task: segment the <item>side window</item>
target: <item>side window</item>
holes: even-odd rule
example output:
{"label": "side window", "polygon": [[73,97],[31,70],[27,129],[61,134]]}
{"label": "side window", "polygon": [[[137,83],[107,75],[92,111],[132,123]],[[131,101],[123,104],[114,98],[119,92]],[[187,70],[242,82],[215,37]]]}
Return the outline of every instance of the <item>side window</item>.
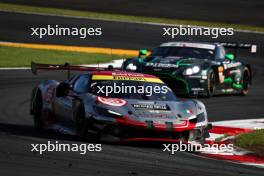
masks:
{"label": "side window", "polygon": [[74,91],[78,93],[83,93],[87,92],[88,89],[89,75],[81,75],[75,82],[73,88]]}
{"label": "side window", "polygon": [[219,47],[219,59],[225,59],[225,55],[226,53],[224,47],[220,46],[222,47]]}

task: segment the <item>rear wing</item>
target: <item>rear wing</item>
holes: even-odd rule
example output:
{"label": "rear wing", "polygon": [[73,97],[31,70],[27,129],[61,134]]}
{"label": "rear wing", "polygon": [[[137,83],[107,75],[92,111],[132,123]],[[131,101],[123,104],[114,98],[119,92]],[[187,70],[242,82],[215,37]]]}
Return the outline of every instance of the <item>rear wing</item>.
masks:
{"label": "rear wing", "polygon": [[63,70],[68,72],[67,76],[69,79],[70,75],[70,72],[73,71],[88,71],[86,72],[93,71],[112,71],[119,70],[110,65],[107,67],[95,67],[81,66],[71,65],[68,63],[62,64],[64,65],[56,64],[43,64],[32,62],[31,63],[31,71],[35,76],[38,72],[38,70]]}
{"label": "rear wing", "polygon": [[235,49],[236,53],[238,49],[242,49],[249,50],[251,54],[252,53],[256,53],[257,51],[257,45],[255,44],[243,43],[227,42],[216,42],[216,44],[219,44],[228,49]]}

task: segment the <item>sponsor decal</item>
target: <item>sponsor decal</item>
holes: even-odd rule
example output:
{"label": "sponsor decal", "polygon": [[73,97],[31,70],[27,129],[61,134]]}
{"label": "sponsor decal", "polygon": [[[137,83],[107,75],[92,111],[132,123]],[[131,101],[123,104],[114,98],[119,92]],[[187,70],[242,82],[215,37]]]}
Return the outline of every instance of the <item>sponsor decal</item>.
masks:
{"label": "sponsor decal", "polygon": [[229,74],[241,74],[241,70],[237,69],[235,70],[230,70]]}
{"label": "sponsor decal", "polygon": [[127,101],[123,100],[124,99],[115,98],[111,98],[97,97],[97,101],[104,104],[112,106],[116,106],[120,107],[118,106],[123,106],[127,104]]}
{"label": "sponsor decal", "polygon": [[178,65],[172,64],[157,63],[146,63],[146,67],[150,67],[161,68],[178,68]]}
{"label": "sponsor decal", "polygon": [[204,91],[204,88],[191,88],[192,91]]}
{"label": "sponsor decal", "polygon": [[191,75],[187,77],[191,78],[202,78],[202,76],[198,75]]}
{"label": "sponsor decal", "polygon": [[229,93],[234,91],[234,89],[222,89],[220,90],[224,93]]}
{"label": "sponsor decal", "polygon": [[239,62],[235,63],[233,63],[223,64],[225,70],[226,69],[227,69],[240,66],[242,64]]}
{"label": "sponsor decal", "polygon": [[125,81],[138,81],[149,82],[158,83],[162,83],[164,82],[159,79],[154,77],[139,77],[132,75],[134,76],[128,76],[112,75],[96,75],[96,74],[92,76],[92,80],[112,80],[116,81],[120,80]]}
{"label": "sponsor decal", "polygon": [[136,109],[142,109],[157,110],[170,110],[170,108],[166,105],[160,105],[146,104],[132,104],[132,106]]}
{"label": "sponsor decal", "polygon": [[193,113],[192,109],[187,109],[184,111],[188,114],[193,114]]}
{"label": "sponsor decal", "polygon": [[[176,116],[172,113],[170,113],[171,111],[160,111],[154,110],[156,111],[150,110],[150,113],[146,113],[145,111],[141,112],[143,111],[139,111],[142,113],[136,113],[137,116],[144,118],[155,118],[159,119],[163,118],[164,119],[175,119]],[[165,112],[169,112],[167,113]]]}

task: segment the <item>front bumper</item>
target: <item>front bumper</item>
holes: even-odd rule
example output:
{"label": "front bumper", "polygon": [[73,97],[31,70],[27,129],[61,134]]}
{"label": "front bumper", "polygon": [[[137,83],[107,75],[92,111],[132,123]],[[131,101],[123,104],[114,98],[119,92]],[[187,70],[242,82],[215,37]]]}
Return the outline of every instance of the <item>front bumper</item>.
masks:
{"label": "front bumper", "polygon": [[134,140],[136,139],[141,140],[146,139],[151,140],[151,139],[161,141],[158,139],[169,140],[178,140],[183,138],[189,138],[190,135],[192,135],[192,140],[194,140],[201,137],[206,130],[206,126],[196,126],[196,122],[188,121],[180,125],[162,124],[156,124],[158,123],[151,124],[148,122],[140,122],[132,120],[129,120],[129,118],[124,117],[122,118],[116,118],[114,123],[112,120],[108,122],[104,121],[93,120],[93,123],[97,130],[100,134],[105,134],[109,137],[110,136],[115,140]]}

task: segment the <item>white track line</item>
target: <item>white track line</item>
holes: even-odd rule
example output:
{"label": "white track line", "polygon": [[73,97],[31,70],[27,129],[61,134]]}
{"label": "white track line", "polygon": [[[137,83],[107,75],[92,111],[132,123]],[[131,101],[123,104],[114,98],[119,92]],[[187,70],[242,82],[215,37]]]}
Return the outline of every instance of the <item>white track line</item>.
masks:
{"label": "white track line", "polygon": [[254,119],[238,120],[231,120],[216,122],[213,123],[213,125],[229,127],[245,128],[248,129],[264,129],[264,120],[263,118],[261,119]]}
{"label": "white track line", "polygon": [[3,68],[0,68],[0,70],[28,70],[32,68],[29,67],[7,67]]}

